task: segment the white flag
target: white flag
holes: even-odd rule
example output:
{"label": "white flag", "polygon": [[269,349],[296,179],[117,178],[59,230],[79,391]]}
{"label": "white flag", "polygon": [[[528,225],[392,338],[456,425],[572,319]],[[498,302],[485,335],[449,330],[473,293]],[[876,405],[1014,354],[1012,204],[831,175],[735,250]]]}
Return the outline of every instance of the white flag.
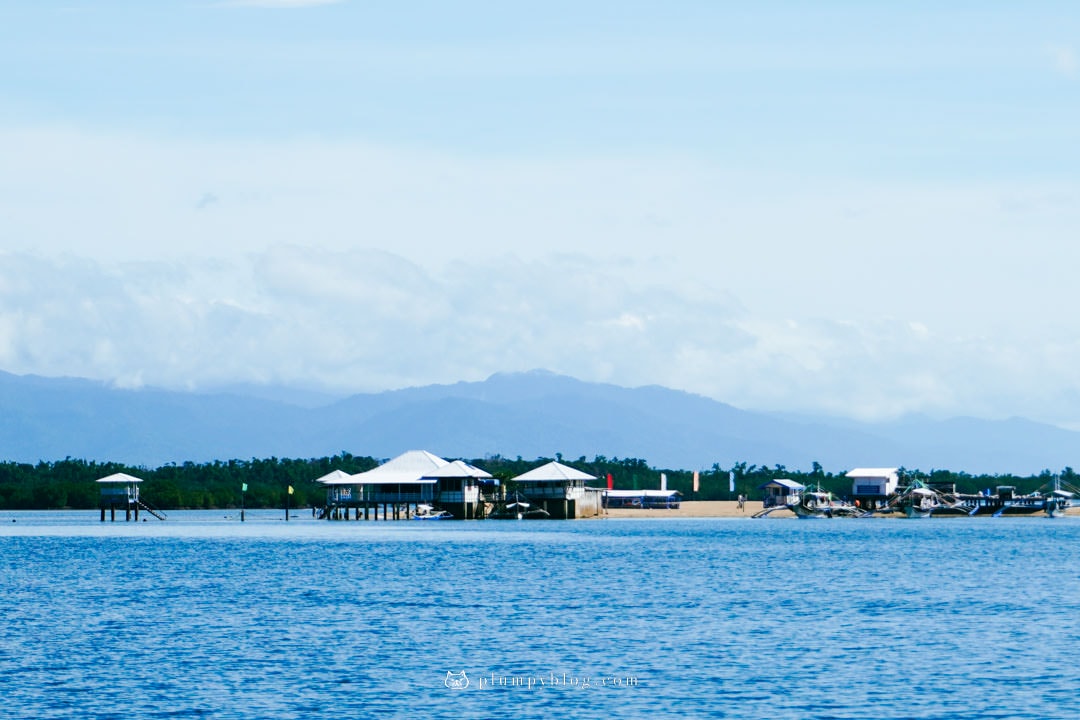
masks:
{"label": "white flag", "polygon": [[729,492],[735,492],[735,476],[733,471],[729,471]]}
{"label": "white flag", "polygon": [[661,473],[660,479],[661,481],[661,485],[660,489],[663,491],[667,491],[667,480],[666,473]]}

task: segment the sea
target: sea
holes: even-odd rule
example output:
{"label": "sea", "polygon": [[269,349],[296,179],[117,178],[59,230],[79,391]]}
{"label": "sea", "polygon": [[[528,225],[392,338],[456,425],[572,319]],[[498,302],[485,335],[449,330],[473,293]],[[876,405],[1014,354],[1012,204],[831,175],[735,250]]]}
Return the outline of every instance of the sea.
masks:
{"label": "sea", "polygon": [[235,511],[170,512],[166,521],[100,522],[97,512],[0,512],[0,718],[211,718],[215,719],[426,718],[1075,718],[1080,717],[1080,518],[873,519],[804,521],[781,519],[617,519],[562,521],[319,522],[302,510],[286,522],[283,511],[247,511],[244,523]]}

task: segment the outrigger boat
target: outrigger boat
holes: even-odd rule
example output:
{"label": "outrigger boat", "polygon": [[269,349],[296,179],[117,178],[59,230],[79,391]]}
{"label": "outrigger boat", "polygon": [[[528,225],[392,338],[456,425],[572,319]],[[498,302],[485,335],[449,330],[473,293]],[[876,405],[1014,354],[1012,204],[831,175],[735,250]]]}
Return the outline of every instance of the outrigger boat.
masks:
{"label": "outrigger boat", "polygon": [[453,519],[453,515],[447,511],[443,510],[439,510],[428,504],[419,504],[417,507],[416,513],[412,516],[412,520],[446,520]]}
{"label": "outrigger boat", "polygon": [[1055,478],[1055,486],[1052,492],[1044,493],[1040,492],[1018,495],[1014,486],[998,486],[996,494],[970,494],[947,492],[927,486],[916,479],[910,487],[901,490],[888,504],[886,511],[902,510],[908,518],[927,518],[933,515],[985,516],[998,517],[1005,515],[1032,515],[1043,511],[1051,518],[1072,506],[1073,493],[1062,490]]}
{"label": "outrigger boat", "polygon": [[832,494],[819,490],[813,491],[805,491],[799,496],[790,498],[787,506],[801,519],[809,519],[843,517],[863,517],[871,514],[863,510],[859,507],[834,499]]}
{"label": "outrigger boat", "polygon": [[1073,504],[1073,493],[1063,490],[1057,489],[1046,498],[1046,512],[1049,517],[1054,517],[1059,514],[1064,514]]}
{"label": "outrigger boat", "polygon": [[889,502],[884,511],[889,512],[901,510],[907,518],[914,518],[927,519],[935,512],[942,513],[966,513],[966,509],[954,498],[950,500],[941,492],[925,485],[916,479],[911,485],[903,489]]}
{"label": "outrigger boat", "polygon": [[503,504],[495,508],[487,517],[494,519],[548,519],[550,515],[547,510],[538,507],[534,507],[521,496],[517,493],[514,493],[512,501]]}
{"label": "outrigger boat", "polygon": [[906,499],[901,505],[907,518],[929,518],[934,510],[938,509],[944,506],[935,492],[927,488],[913,488]]}
{"label": "outrigger boat", "polygon": [[986,515],[997,517],[1004,515],[1031,515],[1045,511],[1051,518],[1071,505],[1066,493],[1062,495],[1035,493],[1016,495],[1013,486],[998,486],[996,494],[957,494],[957,507],[964,509],[969,516]]}

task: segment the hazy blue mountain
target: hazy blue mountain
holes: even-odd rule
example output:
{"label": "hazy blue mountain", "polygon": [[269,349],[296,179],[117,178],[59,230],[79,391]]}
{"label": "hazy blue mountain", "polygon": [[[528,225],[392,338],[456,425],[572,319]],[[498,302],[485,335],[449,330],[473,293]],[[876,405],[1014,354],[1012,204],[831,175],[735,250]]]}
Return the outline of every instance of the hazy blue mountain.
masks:
{"label": "hazy blue mountain", "polygon": [[197,394],[148,389],[126,391],[88,380],[0,374],[0,459],[27,462],[71,457],[154,467],[162,464],[271,457],[319,457],[342,452],[385,458],[419,447],[444,456],[478,458],[491,454],[525,457],[634,457],[664,468],[698,469],[742,463],[808,469],[815,460],[833,472],[860,466],[900,466],[923,469],[945,468],[976,473],[1031,473],[1073,465],[1080,434],[1025,420],[989,421],[967,418],[938,421],[919,416],[883,424],[750,412],[696,395],[655,386],[625,388],[538,371],[495,375],[485,381],[420,387],[349,397],[335,401],[282,388],[237,388],[231,393]]}

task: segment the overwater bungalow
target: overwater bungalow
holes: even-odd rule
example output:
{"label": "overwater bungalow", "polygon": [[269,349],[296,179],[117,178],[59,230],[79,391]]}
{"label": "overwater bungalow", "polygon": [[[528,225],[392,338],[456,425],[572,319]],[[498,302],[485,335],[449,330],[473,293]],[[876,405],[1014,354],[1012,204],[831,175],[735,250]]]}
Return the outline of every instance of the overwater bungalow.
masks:
{"label": "overwater bungalow", "polygon": [[328,489],[322,517],[329,519],[349,519],[350,512],[356,518],[379,519],[381,510],[382,520],[414,517],[419,506],[428,505],[448,512],[457,519],[472,519],[482,516],[481,483],[492,478],[489,473],[462,461],[450,462],[427,451],[413,450],[402,454],[371,470],[353,475],[338,470],[316,480]]}
{"label": "overwater bungalow", "polygon": [[484,507],[481,486],[485,484],[493,484],[493,475],[459,459],[429,472],[428,476],[437,480],[437,492],[436,503],[438,507],[451,513],[454,517],[462,519],[475,519],[483,516]]}
{"label": "overwater bungalow", "polygon": [[568,519],[599,516],[602,511],[601,489],[589,487],[585,483],[597,480],[596,477],[555,461],[553,461],[516,477],[512,480],[522,495],[535,505],[540,505],[553,519]]}

